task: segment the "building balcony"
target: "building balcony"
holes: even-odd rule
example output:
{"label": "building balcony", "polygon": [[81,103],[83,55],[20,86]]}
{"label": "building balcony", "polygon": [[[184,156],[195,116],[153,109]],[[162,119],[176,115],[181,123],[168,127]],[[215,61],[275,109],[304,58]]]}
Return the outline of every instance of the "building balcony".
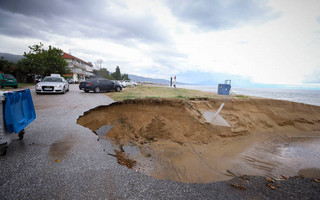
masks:
{"label": "building balcony", "polygon": [[89,72],[85,72],[87,73],[85,75],[89,77],[94,76],[94,74]]}
{"label": "building balcony", "polygon": [[75,74],[79,74],[87,76],[87,77],[94,76],[94,74],[90,72],[77,68],[73,68],[72,67],[71,72]]}
{"label": "building balcony", "polygon": [[91,72],[93,72],[93,69],[89,68],[86,68],[86,71]]}
{"label": "building balcony", "polygon": [[72,68],[71,71],[72,73],[79,74],[84,74],[87,72],[83,70],[78,68]]}
{"label": "building balcony", "polygon": [[74,62],[69,63],[69,65],[72,65],[70,66],[80,68],[85,70],[86,70],[86,69],[88,65],[82,64],[78,62],[72,61]]}

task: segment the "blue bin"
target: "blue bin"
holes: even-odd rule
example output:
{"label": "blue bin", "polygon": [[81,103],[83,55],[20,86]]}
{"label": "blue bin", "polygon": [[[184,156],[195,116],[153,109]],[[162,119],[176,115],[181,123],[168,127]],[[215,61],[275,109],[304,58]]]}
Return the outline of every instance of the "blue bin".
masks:
{"label": "blue bin", "polygon": [[224,84],[218,84],[218,94],[221,95],[228,95],[230,94],[231,84],[231,80],[226,80]]}
{"label": "blue bin", "polygon": [[32,99],[31,93],[29,89],[25,89],[27,90],[16,91],[7,93],[4,94],[6,98],[4,113],[5,122],[7,130],[11,133],[13,132],[18,133],[21,131],[35,119],[36,117],[35,111]]}

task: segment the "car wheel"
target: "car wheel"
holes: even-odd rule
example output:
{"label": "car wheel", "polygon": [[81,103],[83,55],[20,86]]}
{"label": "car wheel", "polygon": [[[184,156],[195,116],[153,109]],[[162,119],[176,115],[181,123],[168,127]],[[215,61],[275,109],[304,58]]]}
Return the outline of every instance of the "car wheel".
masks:
{"label": "car wheel", "polygon": [[65,94],[66,92],[66,91],[64,86],[62,93]]}
{"label": "car wheel", "polygon": [[67,88],[66,92],[69,92],[69,86],[68,89]]}
{"label": "car wheel", "polygon": [[95,93],[99,93],[100,92],[100,88],[98,87],[97,86],[94,90]]}
{"label": "car wheel", "polygon": [[88,93],[90,91],[88,90],[84,90],[84,92]]}
{"label": "car wheel", "polygon": [[120,86],[119,88],[118,86],[116,89],[116,92],[120,92],[121,90]]}

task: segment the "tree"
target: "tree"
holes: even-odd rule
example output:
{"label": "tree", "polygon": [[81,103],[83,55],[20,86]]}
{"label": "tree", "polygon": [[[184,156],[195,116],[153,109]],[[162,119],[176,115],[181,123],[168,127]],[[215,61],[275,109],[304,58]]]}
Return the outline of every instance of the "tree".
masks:
{"label": "tree", "polygon": [[62,58],[62,53],[63,51],[54,47],[49,46],[49,48],[46,52],[46,50],[43,51],[44,60],[44,64],[46,67],[47,65],[46,70],[44,75],[48,75],[52,73],[61,74],[65,74],[69,73],[69,70],[65,67],[68,65],[66,61]]}
{"label": "tree", "polygon": [[108,72],[105,77],[110,80],[115,80],[110,74],[109,72]]}
{"label": "tree", "polygon": [[97,70],[93,70],[93,72],[95,75],[95,77],[102,78],[106,77],[107,74],[109,74],[108,70],[105,68],[104,68]]}
{"label": "tree", "polygon": [[39,44],[41,45],[37,45],[29,46],[29,50],[30,49],[28,53],[24,52],[24,57],[26,58],[21,59],[18,63],[18,69],[21,71],[26,71],[30,74],[36,74],[44,76],[49,75],[53,73],[58,74],[64,74],[69,73],[69,71],[66,67],[67,65],[66,61],[62,58],[61,53],[62,55],[62,50],[59,49],[51,46],[51,44],[48,49],[49,50],[44,49],[42,43]]}
{"label": "tree", "polygon": [[128,76],[128,74],[123,74],[122,76],[122,80],[130,80]]}
{"label": "tree", "polygon": [[3,59],[0,59],[0,71],[2,71],[4,73],[10,73],[10,74],[14,72],[16,70],[16,66],[15,64]]}
{"label": "tree", "polygon": [[102,59],[98,59],[95,64],[97,69],[100,70],[102,66],[103,60]]}
{"label": "tree", "polygon": [[110,75],[116,80],[121,80],[122,76],[121,78],[121,74],[119,66],[117,66],[116,69],[116,71]]}
{"label": "tree", "polygon": [[115,80],[114,79],[110,74],[110,72],[105,68],[103,68],[99,70],[93,70],[93,72],[95,75],[95,77],[102,78],[106,78],[111,80]]}

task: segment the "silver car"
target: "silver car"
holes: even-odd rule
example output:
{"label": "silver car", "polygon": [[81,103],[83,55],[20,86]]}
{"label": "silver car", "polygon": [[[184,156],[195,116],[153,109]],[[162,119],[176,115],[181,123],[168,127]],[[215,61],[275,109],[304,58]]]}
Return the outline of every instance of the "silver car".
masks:
{"label": "silver car", "polygon": [[43,80],[35,85],[35,90],[37,94],[44,93],[63,93],[63,94],[69,91],[69,85],[67,81],[62,77],[46,76]]}

